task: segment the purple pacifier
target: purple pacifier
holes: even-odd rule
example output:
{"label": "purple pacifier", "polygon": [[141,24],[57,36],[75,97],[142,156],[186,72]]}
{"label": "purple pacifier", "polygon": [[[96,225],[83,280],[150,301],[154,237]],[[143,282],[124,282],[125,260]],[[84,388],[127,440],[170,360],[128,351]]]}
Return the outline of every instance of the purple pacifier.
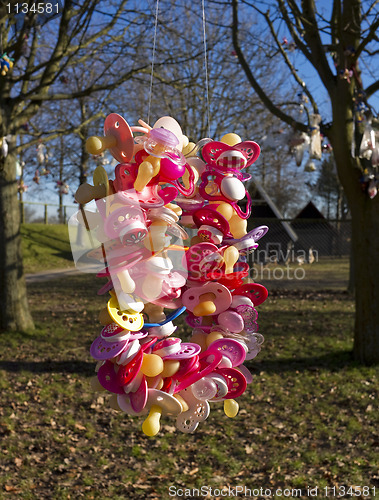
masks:
{"label": "purple pacifier", "polygon": [[120,340],[112,342],[105,340],[100,336],[95,339],[90,348],[90,353],[93,358],[97,360],[102,361],[111,359],[115,357],[123,351],[129,340]]}

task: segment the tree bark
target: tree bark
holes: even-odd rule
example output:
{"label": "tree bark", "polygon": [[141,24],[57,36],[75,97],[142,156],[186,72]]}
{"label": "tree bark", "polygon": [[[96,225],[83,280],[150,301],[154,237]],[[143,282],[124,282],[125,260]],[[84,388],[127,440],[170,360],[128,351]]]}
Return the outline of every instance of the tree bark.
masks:
{"label": "tree bark", "polygon": [[340,180],[345,192],[351,213],[352,223],[352,270],[355,293],[355,304],[356,308],[353,352],[355,359],[364,364],[369,365],[379,363],[379,216],[379,196],[371,200],[367,194],[361,188],[360,180],[361,173],[360,166],[360,159],[351,157],[351,142],[353,138],[353,112],[351,104],[352,100],[346,95],[352,91],[351,87],[341,85],[332,101],[333,109],[333,123],[331,140]]}
{"label": "tree bark", "polygon": [[[17,192],[16,169],[16,156],[10,152],[7,157],[0,159],[0,239],[1,243],[0,248],[0,331],[26,331],[34,328],[33,320],[29,312],[26,290],[26,285],[23,273],[20,226],[20,212]],[[10,151],[13,143],[9,143]]]}
{"label": "tree bark", "polygon": [[368,365],[379,363],[379,311],[378,307],[379,301],[379,201],[378,197],[372,200],[367,196],[358,200],[353,200],[350,206],[352,217],[353,272],[354,274],[356,311],[354,337],[354,357],[359,361]]}

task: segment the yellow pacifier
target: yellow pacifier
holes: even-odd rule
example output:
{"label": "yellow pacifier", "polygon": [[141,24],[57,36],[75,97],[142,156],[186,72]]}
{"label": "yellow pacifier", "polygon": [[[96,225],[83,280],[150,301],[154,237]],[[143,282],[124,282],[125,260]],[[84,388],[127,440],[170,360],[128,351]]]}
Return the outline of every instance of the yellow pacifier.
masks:
{"label": "yellow pacifier", "polygon": [[144,323],[142,314],[132,311],[128,310],[124,311],[120,310],[118,302],[116,298],[112,297],[108,302],[107,307],[109,314],[114,322],[123,328],[127,330],[135,332],[141,330]]}

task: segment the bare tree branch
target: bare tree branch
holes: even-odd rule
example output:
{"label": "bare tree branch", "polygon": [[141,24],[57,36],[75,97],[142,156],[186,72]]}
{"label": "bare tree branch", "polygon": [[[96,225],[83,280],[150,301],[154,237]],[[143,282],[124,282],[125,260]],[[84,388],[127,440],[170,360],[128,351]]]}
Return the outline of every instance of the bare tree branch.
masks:
{"label": "bare tree branch", "polygon": [[[318,71],[320,77],[330,96],[333,92],[335,87],[333,84],[334,80],[334,75],[330,68],[320,36],[318,29],[318,26],[315,14],[315,5],[314,0],[302,0],[302,21],[304,28],[304,39],[310,48],[312,56],[312,64]],[[289,4],[295,4],[294,0],[289,0]]]}
{"label": "bare tree branch", "polygon": [[313,107],[314,113],[318,114],[318,108],[316,103],[311,93],[307,87],[305,83],[299,76],[295,68],[289,59],[289,58],[281,43],[280,42],[274,29],[273,23],[272,23],[268,14],[269,13],[265,13],[264,16],[269,27],[272,35],[278,48],[278,49],[282,56],[292,75],[302,90],[308,97]]}
{"label": "bare tree branch", "polygon": [[276,116],[286,123],[295,128],[302,131],[307,131],[307,126],[288,115],[278,108],[264,91],[255,78],[245,58],[239,43],[239,39],[238,35],[239,31],[238,8],[238,0],[232,0],[233,13],[232,32],[233,45],[240,63],[251,85],[257,93],[259,97],[267,108]]}
{"label": "bare tree branch", "polygon": [[377,81],[368,86],[365,90],[366,97],[368,98],[370,97],[379,90],[379,80],[377,80]]}
{"label": "bare tree branch", "polygon": [[357,61],[363,51],[371,41],[375,40],[377,35],[377,31],[379,27],[379,17],[378,15],[374,22],[370,25],[369,34],[363,39],[361,41],[358,47],[355,52],[354,56],[354,60]]}

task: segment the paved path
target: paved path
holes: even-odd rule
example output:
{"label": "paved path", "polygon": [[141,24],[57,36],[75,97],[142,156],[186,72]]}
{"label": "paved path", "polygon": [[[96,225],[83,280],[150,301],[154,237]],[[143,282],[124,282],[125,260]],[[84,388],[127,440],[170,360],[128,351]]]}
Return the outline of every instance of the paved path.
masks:
{"label": "paved path", "polygon": [[25,274],[26,281],[27,283],[42,282],[59,278],[60,277],[75,275],[84,273],[76,268],[65,268],[63,269],[48,270],[37,273],[31,274]]}

